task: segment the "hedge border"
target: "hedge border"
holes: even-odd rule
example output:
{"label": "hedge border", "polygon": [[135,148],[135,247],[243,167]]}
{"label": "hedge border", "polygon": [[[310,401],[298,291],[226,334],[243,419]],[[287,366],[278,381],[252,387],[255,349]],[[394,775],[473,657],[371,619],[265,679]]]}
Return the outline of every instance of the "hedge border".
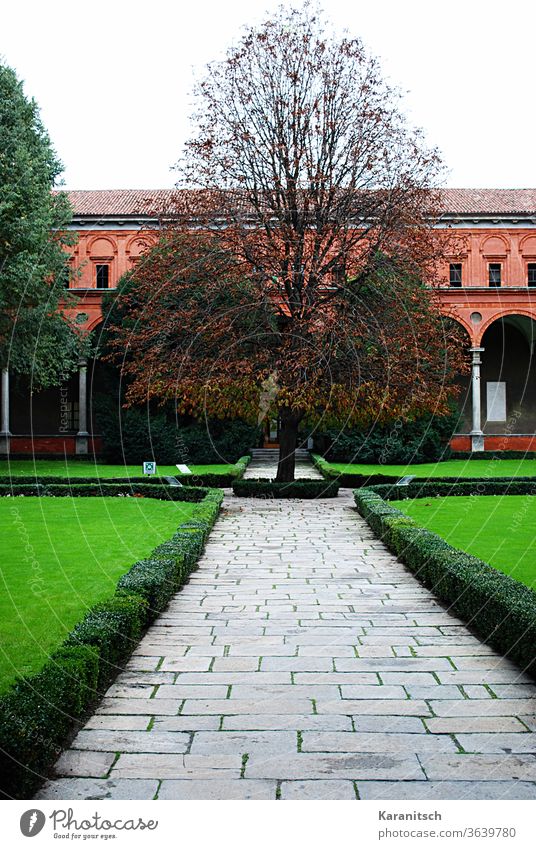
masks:
{"label": "hedge border", "polygon": [[[39,672],[17,681],[0,699],[0,796],[4,798],[31,798],[89,709],[122,667],[139,641],[143,632],[166,606],[171,598],[181,587],[195,568],[211,529],[218,515],[223,497],[222,490],[196,490],[201,496],[192,518],[180,524],[174,536],[155,548],[149,558],[136,562],[119,580],[113,596],[89,609],[82,620],[73,628],[63,643],[50,657]],[[148,497],[157,498],[158,494],[152,493]]]}
{"label": "hedge border", "polygon": [[[348,488],[375,487],[379,485],[389,485],[394,486],[400,479],[402,475],[358,474],[343,473],[329,468],[329,463],[323,458],[317,455],[313,455],[313,463],[326,480],[336,480],[342,488]],[[486,480],[490,482],[506,482],[511,481],[536,482],[536,476],[530,477],[518,477],[514,478],[506,477],[484,479],[476,477],[457,477],[453,475],[437,477],[414,477],[412,484],[434,483],[440,483],[453,485],[458,482],[475,484]]]}
{"label": "hedge border", "polygon": [[339,483],[335,481],[300,479],[288,483],[273,481],[266,479],[247,479],[238,481],[233,484],[233,492],[235,496],[242,497],[271,499],[278,498],[295,498],[308,499],[337,497],[339,489]]}
{"label": "hedge border", "polygon": [[[442,537],[422,527],[398,509],[388,503],[389,499],[400,498],[402,487],[380,486],[353,491],[358,511],[366,520],[373,531],[425,586],[430,589],[485,642],[520,665],[522,669],[536,679],[536,592],[477,558],[448,544]],[[427,497],[447,494],[445,485],[439,484],[433,488],[429,485],[421,487],[419,492],[408,493],[407,497]],[[496,484],[493,492],[460,492],[457,484],[455,494],[513,494],[503,483],[503,493]],[[536,483],[525,485],[525,492],[517,494],[536,494]],[[484,486],[489,482],[481,481]]]}
{"label": "hedge border", "polygon": [[[41,485],[46,486],[53,485],[75,487],[82,484],[103,485],[126,485],[139,486],[144,485],[170,487],[166,476],[143,477],[145,476],[108,478],[96,476],[78,477],[40,475],[0,475],[0,488],[27,485]],[[251,459],[250,455],[246,455],[233,464],[234,470],[233,474],[218,474],[214,473],[185,475],[178,473],[174,476],[182,485],[209,488],[218,488],[231,487],[234,481],[242,478]]]}
{"label": "hedge border", "polygon": [[450,455],[450,459],[455,459],[459,460],[468,459],[536,459],[536,451],[498,450],[495,451],[466,452],[460,451],[452,451]]}

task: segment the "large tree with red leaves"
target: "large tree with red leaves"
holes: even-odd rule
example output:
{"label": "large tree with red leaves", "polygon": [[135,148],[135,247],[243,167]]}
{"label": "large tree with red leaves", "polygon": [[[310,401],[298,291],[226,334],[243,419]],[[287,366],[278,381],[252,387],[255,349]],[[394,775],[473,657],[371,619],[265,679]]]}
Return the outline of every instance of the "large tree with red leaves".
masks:
{"label": "large tree with red leaves", "polygon": [[297,430],[303,422],[355,423],[400,416],[407,418],[429,409],[444,411],[456,368],[457,341],[442,320],[433,296],[436,264],[444,249],[432,226],[434,195],[432,189],[441,168],[437,152],[426,147],[419,132],[409,129],[400,110],[398,94],[383,81],[376,60],[369,57],[358,39],[328,35],[320,17],[306,5],[302,10],[283,11],[259,28],[250,28],[224,61],[211,64],[197,91],[196,131],[179,163],[179,190],[159,244],[135,271],[122,293],[124,319],[111,336],[129,379],[128,399],[174,398],[181,412],[256,419],[276,414],[280,421],[279,480],[293,480]]}

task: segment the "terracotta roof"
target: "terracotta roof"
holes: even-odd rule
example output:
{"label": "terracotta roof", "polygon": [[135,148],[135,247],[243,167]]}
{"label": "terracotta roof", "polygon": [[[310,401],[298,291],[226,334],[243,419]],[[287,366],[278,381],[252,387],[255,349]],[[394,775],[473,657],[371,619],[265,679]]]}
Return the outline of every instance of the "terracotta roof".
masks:
{"label": "terracotta roof", "polygon": [[163,208],[175,193],[174,190],[80,190],[67,192],[76,216],[145,216],[150,215]]}
{"label": "terracotta roof", "polygon": [[[84,190],[68,192],[76,216],[96,216],[100,217],[115,216],[150,216],[165,208],[176,192],[172,189],[154,190],[129,190]],[[450,188],[441,190],[442,206],[445,213],[482,215],[501,214],[536,214],[536,189],[463,189]]]}
{"label": "terracotta roof", "polygon": [[446,213],[453,213],[466,214],[470,213],[485,214],[532,214],[536,213],[536,189],[525,188],[521,189],[462,189],[450,188],[441,190],[442,206]]}

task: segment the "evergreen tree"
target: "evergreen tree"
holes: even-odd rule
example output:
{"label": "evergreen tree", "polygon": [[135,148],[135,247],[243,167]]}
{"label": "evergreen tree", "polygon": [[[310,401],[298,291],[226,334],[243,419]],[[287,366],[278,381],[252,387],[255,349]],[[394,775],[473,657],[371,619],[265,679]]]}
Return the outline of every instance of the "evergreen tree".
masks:
{"label": "evergreen tree", "polygon": [[41,121],[36,101],[26,97],[14,70],[0,64],[0,366],[16,374],[30,374],[35,387],[54,385],[63,376],[76,368],[80,351],[80,340],[74,328],[66,318],[61,307],[66,295],[65,285],[69,272],[68,256],[65,249],[73,238],[64,230],[71,217],[71,211],[66,194],[52,191],[62,171],[62,165],[57,157]]}

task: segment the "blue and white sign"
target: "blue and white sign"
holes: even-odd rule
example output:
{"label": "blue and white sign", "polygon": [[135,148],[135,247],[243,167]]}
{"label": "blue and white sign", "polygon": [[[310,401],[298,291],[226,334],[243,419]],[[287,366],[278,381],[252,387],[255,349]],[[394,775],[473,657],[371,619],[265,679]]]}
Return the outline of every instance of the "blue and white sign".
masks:
{"label": "blue and white sign", "polygon": [[156,462],[152,461],[144,461],[143,464],[143,475],[155,475],[157,466],[156,467]]}

